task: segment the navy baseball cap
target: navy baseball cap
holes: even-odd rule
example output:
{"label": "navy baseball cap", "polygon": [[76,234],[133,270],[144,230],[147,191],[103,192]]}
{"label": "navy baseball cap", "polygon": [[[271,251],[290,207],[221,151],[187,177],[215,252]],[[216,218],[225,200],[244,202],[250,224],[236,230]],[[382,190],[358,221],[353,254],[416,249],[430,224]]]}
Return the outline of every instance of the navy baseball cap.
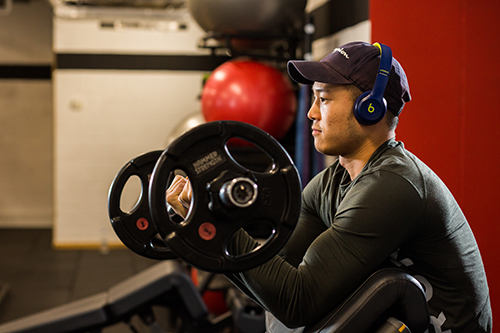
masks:
{"label": "navy baseball cap", "polygon": [[[315,82],[344,85],[351,84],[357,87],[363,92],[374,89],[373,88],[380,64],[380,49],[375,45],[364,42],[351,42],[334,49],[333,51],[318,62],[314,61],[293,60],[288,62],[287,66],[290,77],[295,81],[302,84],[312,85]],[[391,71],[384,96],[387,102],[388,110],[397,116],[402,112],[405,103],[411,100],[407,78],[405,73],[402,67],[397,60],[393,57]]]}

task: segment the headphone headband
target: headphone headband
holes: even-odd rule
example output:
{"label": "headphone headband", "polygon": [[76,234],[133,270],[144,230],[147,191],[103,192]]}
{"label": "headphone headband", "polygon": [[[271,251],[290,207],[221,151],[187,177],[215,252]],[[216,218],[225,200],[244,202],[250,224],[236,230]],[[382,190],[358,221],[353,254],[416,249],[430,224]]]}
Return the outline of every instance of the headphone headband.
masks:
{"label": "headphone headband", "polygon": [[382,99],[388,82],[392,65],[392,50],[388,46],[378,43],[373,44],[378,47],[380,51],[381,56],[381,60],[375,83],[373,88],[370,94],[371,98],[378,99]]}

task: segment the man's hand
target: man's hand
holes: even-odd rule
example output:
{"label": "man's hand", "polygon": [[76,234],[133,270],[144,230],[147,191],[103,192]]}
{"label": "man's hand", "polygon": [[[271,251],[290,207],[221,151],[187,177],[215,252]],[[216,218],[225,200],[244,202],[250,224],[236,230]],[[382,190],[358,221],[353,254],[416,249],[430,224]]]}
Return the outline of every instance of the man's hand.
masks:
{"label": "man's hand", "polygon": [[192,195],[192,188],[190,183],[188,179],[183,177],[177,174],[170,186],[167,190],[166,195],[166,201],[172,208],[176,213],[185,219],[188,213],[191,201]]}

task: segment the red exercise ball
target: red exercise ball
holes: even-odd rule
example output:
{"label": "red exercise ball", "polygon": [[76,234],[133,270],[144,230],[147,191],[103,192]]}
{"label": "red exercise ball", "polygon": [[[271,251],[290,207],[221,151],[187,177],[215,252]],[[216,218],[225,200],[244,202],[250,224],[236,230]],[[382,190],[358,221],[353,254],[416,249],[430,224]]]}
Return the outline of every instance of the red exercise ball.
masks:
{"label": "red exercise ball", "polygon": [[246,59],[236,59],[224,63],[214,70],[206,82],[201,96],[202,111],[206,121],[233,120],[248,123],[260,128],[279,140],[285,135],[292,125],[295,118],[297,100],[291,84],[288,78],[275,68],[262,62]]}

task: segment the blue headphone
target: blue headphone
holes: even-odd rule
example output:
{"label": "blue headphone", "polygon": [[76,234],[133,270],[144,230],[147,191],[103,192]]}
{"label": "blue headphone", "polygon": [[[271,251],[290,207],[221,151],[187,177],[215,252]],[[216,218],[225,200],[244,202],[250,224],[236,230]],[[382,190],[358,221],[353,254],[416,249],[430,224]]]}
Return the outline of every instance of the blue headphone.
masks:
{"label": "blue headphone", "polygon": [[392,66],[392,52],[390,48],[384,44],[375,43],[374,45],[378,47],[381,55],[381,59],[377,76],[372,90],[366,91],[358,97],[354,105],[354,114],[359,123],[366,125],[373,125],[379,122],[385,116],[387,109],[387,102],[383,96],[388,82],[390,73]]}

